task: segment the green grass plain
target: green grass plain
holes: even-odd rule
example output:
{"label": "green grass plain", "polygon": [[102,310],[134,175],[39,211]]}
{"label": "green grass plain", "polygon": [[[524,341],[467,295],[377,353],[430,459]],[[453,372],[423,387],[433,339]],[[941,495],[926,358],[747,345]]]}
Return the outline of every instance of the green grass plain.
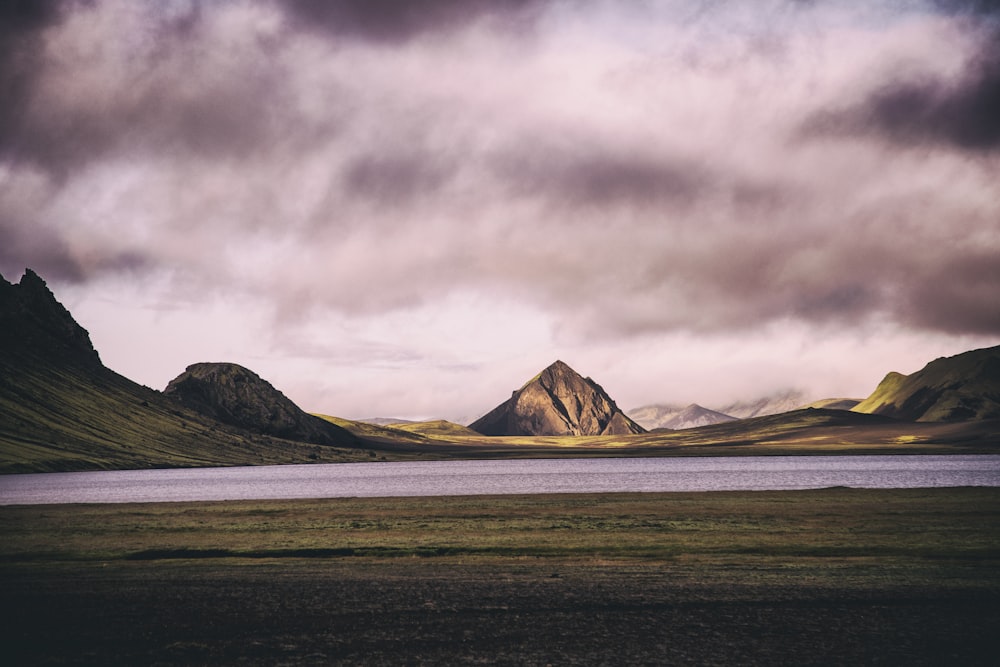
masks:
{"label": "green grass plain", "polygon": [[7,599],[0,638],[18,664],[331,664],[993,664],[1000,647],[1000,488],[887,490],[832,489],[788,492],[554,495],[1,507],[0,580]]}

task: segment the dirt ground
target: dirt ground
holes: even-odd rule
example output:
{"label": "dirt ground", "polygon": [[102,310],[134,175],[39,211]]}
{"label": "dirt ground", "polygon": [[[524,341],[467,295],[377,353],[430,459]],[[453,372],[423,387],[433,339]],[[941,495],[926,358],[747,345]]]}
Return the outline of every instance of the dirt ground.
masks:
{"label": "dirt ground", "polygon": [[755,568],[751,562],[713,568],[619,563],[557,563],[527,559],[499,565],[405,559],[266,559],[250,561],[218,559],[65,564],[21,563],[0,566],[4,604],[0,622],[4,661],[8,665],[92,664],[195,665],[451,665],[474,664],[523,665],[995,665],[1000,651],[1000,590],[993,586],[910,583],[906,573],[886,571],[883,583],[872,587],[873,572],[843,563],[841,584],[816,585],[798,579],[795,572]]}

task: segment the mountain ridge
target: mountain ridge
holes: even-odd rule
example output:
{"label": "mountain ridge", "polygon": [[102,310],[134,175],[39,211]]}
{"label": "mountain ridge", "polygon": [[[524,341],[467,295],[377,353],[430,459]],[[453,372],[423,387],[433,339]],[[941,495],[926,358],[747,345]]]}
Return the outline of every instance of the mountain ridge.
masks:
{"label": "mountain ridge", "polygon": [[732,421],[738,419],[729,415],[707,408],[696,403],[692,403],[685,406],[678,405],[656,404],[641,407],[627,412],[628,416],[641,426],[647,430],[658,429],[681,430]]}

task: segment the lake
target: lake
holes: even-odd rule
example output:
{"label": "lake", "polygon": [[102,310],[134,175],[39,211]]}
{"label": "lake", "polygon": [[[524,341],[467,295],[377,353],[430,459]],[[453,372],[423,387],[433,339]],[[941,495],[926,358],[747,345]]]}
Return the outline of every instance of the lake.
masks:
{"label": "lake", "polygon": [[10,475],[0,476],[0,505],[25,504],[151,502],[310,498],[571,493],[788,490],[840,486],[860,488],[910,488],[956,486],[1000,486],[1000,455],[892,455],[888,456],[806,456],[493,460],[365,463],[111,471]]}

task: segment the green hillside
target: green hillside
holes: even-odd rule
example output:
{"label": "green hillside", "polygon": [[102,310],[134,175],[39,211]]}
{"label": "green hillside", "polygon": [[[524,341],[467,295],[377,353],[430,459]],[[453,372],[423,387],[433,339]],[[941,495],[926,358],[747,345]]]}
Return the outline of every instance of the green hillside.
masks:
{"label": "green hillside", "polygon": [[872,394],[852,410],[859,413],[878,414],[909,421],[950,422],[1000,418],[1000,346],[971,351],[951,357],[934,360],[919,371],[908,376],[893,372],[887,375]]}
{"label": "green hillside", "polygon": [[87,334],[35,273],[28,271],[16,286],[0,277],[0,416],[0,473],[160,467],[269,464],[368,459],[368,454],[352,436],[346,446],[317,445],[280,438],[222,423],[119,375],[104,367]]}

